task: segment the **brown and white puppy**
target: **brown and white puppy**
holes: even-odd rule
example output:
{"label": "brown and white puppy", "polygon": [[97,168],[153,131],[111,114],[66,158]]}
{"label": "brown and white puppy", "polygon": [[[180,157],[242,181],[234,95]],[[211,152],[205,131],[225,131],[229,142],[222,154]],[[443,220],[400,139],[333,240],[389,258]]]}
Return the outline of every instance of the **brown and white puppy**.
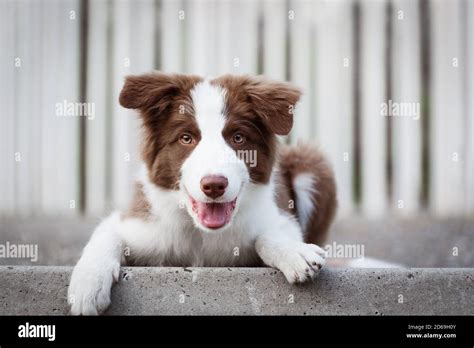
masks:
{"label": "brown and white puppy", "polygon": [[109,307],[112,282],[118,278],[120,265],[175,266],[251,266],[266,265],[280,269],[290,283],[303,282],[313,277],[323,264],[325,252],[316,245],[323,242],[336,210],[336,189],[332,170],[320,152],[310,146],[280,147],[275,136],[289,134],[293,123],[293,110],[300,97],[301,91],[290,84],[267,80],[261,77],[227,75],[210,80],[188,75],[171,75],[157,72],[145,75],[128,77],[120,96],[120,105],[139,111],[144,127],[142,146],[143,167],[135,187],[135,195],[127,212],[113,213],[97,227],[74,270],[69,288],[69,299],[73,314],[97,314]]}

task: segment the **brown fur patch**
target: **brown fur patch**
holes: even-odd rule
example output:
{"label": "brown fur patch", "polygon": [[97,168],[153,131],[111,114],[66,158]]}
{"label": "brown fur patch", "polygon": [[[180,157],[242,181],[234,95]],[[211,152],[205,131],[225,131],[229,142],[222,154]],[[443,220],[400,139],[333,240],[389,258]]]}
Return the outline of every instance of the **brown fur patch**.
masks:
{"label": "brown fur patch", "polygon": [[[315,176],[316,191],[312,198],[316,207],[309,220],[307,228],[305,232],[305,242],[314,243],[320,245],[325,241],[329,228],[337,210],[336,185],[333,172],[330,165],[320,151],[315,147],[308,145],[300,145],[296,146],[281,146],[279,153],[278,166],[282,184],[285,188],[278,193],[279,197],[278,201],[280,208],[294,215],[298,216],[298,208],[294,190],[293,189],[293,180],[298,174],[305,173],[309,173]],[[297,209],[293,210],[288,208],[288,199],[292,199]]]}
{"label": "brown fur patch", "polygon": [[[293,124],[293,116],[292,111],[301,94],[299,89],[288,83],[269,80],[261,77],[224,75],[210,82],[221,87],[226,90],[226,108],[224,112],[228,119],[222,134],[234,151],[243,151],[242,153],[253,151],[257,154],[255,167],[246,162],[252,181],[258,183],[267,183],[271,175],[273,165],[275,160],[276,144],[275,134],[288,134]],[[230,140],[234,132],[241,132],[246,138],[245,143],[240,145],[233,144]]]}
{"label": "brown fur patch", "polygon": [[179,143],[179,137],[184,132],[191,133],[198,141],[200,137],[200,132],[195,119],[193,106],[190,91],[202,78],[193,75],[165,74],[157,72],[144,75],[127,77],[120,98],[121,105],[127,108],[138,109],[143,121],[143,133],[141,146],[142,157],[148,168],[150,180],[157,185],[169,189],[175,189],[179,181],[181,165],[192,151],[195,145],[185,146]]}

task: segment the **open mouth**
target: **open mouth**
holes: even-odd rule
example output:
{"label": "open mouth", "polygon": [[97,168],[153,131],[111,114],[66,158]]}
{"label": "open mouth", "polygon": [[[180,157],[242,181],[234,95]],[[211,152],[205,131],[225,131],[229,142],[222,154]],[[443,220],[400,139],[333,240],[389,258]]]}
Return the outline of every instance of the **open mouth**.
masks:
{"label": "open mouth", "polygon": [[211,203],[201,202],[197,201],[190,197],[192,205],[192,211],[196,214],[199,221],[202,225],[210,229],[218,229],[226,225],[231,220],[232,214],[235,208],[237,198],[230,202],[218,203],[220,202],[209,202]]}

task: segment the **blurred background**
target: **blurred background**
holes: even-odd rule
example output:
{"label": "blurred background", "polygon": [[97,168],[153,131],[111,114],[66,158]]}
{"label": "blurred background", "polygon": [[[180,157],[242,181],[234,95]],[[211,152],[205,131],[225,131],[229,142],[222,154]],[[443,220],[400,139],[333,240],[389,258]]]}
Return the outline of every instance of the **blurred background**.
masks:
{"label": "blurred background", "polygon": [[120,107],[118,98],[125,76],[157,70],[215,76],[225,73],[242,74],[263,74],[276,79],[292,81],[305,91],[296,112],[294,129],[284,142],[312,141],[319,144],[333,164],[336,174],[340,207],[332,238],[338,241],[372,243],[367,249],[370,255],[419,266],[474,266],[474,180],[474,0],[395,0],[391,1],[227,0],[117,0],[0,0],[0,217],[0,243],[17,240],[37,242],[44,246],[40,264],[72,264],[99,218],[113,209],[126,206],[140,160],[137,152],[140,124],[134,112]]}

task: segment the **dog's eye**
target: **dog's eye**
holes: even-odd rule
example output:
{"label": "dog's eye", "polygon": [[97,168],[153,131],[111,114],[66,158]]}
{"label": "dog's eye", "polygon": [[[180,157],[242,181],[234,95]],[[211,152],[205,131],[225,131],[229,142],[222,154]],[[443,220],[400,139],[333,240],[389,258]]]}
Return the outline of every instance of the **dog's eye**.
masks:
{"label": "dog's eye", "polygon": [[194,141],[193,137],[189,134],[187,133],[185,133],[181,135],[179,140],[180,140],[181,143],[185,145],[189,145],[193,143]]}
{"label": "dog's eye", "polygon": [[240,133],[235,133],[232,138],[232,141],[236,144],[241,144],[245,141],[245,137]]}

